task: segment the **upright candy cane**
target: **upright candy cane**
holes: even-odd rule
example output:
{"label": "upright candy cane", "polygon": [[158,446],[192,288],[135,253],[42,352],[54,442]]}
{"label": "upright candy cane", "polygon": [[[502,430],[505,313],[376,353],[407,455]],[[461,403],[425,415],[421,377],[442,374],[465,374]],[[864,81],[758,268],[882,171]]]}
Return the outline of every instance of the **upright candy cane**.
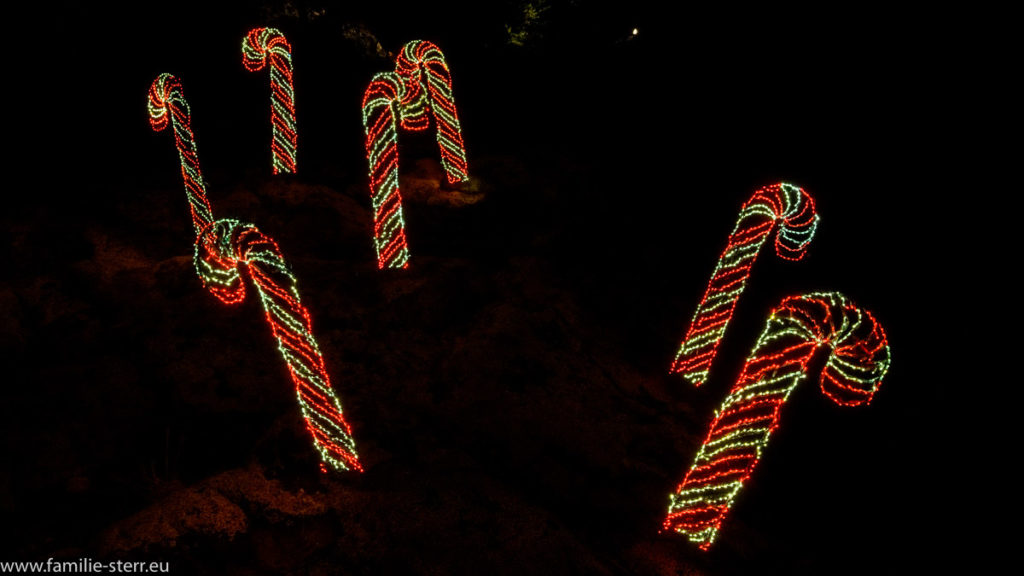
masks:
{"label": "upright candy cane", "polygon": [[197,236],[194,263],[204,286],[226,304],[240,303],[245,297],[242,269],[246,269],[256,288],[272,331],[296,388],[297,396],[305,421],[323,461],[338,469],[362,471],[349,426],[344,418],[340,403],[331,386],[323,359],[312,333],[311,320],[307,311],[300,301],[294,277],[288,269],[275,242],[251,225],[231,220],[214,220],[204,189],[190,123],[189,107],[183,96],[180,83],[171,74],[161,74],[150,87],[148,105],[151,125],[158,131],[173,123],[187,195]]}
{"label": "upright candy cane", "polygon": [[466,156],[460,125],[452,92],[451,74],[443,54],[437,46],[428,41],[414,40],[404,46],[397,57],[395,73],[400,77],[406,90],[400,102],[399,112],[402,129],[418,131],[428,128],[427,110],[432,112],[437,129],[436,138],[440,148],[441,160],[450,183],[462,182],[468,180]]}
{"label": "upright candy cane", "polygon": [[367,87],[362,104],[363,123],[365,132],[371,194],[371,201],[374,218],[374,236],[379,268],[407,268],[409,258],[398,178],[398,160],[396,118],[396,110],[405,93],[402,81],[394,73],[378,73]]}
{"label": "upright candy cane", "polygon": [[683,481],[672,495],[664,527],[685,535],[705,551],[710,547],[739,490],[752,473],[773,430],[778,426],[780,409],[797,384],[808,376],[809,363],[820,348],[828,346],[829,355],[820,377],[821,390],[836,403],[845,406],[867,404],[877,390],[890,364],[890,353],[885,333],[870,313],[855,306],[839,293],[816,293],[784,299],[772,313],[738,380],[717,412],[706,438]]}
{"label": "upright candy cane", "polygon": [[680,349],[669,372],[680,373],[698,387],[705,381],[723,335],[761,247],[774,227],[778,224],[775,245],[777,254],[783,259],[800,260],[813,237],[819,219],[814,207],[814,201],[802,188],[785,183],[760,188],[743,206],[737,223],[729,238],[727,247],[720,258],[703,297],[695,313]]}
{"label": "upright candy cane", "polygon": [[273,173],[294,173],[296,168],[297,134],[295,122],[294,95],[292,77],[291,47],[281,32],[273,28],[255,28],[244,38],[242,44],[243,64],[248,71],[253,72],[263,70],[269,58],[271,85],[271,115],[273,130],[272,145]]}

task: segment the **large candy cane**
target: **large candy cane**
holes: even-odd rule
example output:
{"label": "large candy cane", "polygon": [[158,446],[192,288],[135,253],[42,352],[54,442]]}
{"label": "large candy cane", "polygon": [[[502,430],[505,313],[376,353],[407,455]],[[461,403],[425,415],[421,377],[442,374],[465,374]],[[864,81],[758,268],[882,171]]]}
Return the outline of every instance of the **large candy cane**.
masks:
{"label": "large candy cane", "polygon": [[181,84],[173,75],[165,73],[157,77],[151,86],[148,96],[148,104],[149,118],[152,128],[157,131],[162,131],[169,123],[173,125],[174,134],[181,165],[181,170],[195,230],[197,235],[213,220],[212,211],[208,201],[199,165],[196,146],[190,124],[190,108],[183,95]]}
{"label": "large candy cane", "polygon": [[729,238],[727,247],[720,258],[702,299],[694,315],[680,349],[669,372],[679,373],[698,386],[705,381],[723,335],[761,247],[774,227],[778,224],[775,245],[777,254],[783,259],[800,260],[813,237],[819,219],[814,207],[814,201],[802,188],[784,183],[759,188],[743,206],[737,223]]}
{"label": "large candy cane", "polygon": [[367,87],[362,104],[363,123],[365,132],[371,194],[371,201],[374,218],[374,236],[379,268],[407,268],[409,255],[407,246],[398,177],[398,159],[396,117],[396,109],[404,94],[403,84],[396,74],[390,73],[378,73]]}
{"label": "large candy cane", "polygon": [[292,77],[291,47],[281,32],[273,28],[255,28],[244,38],[242,44],[243,64],[247,70],[253,72],[263,70],[269,58],[271,85],[271,115],[273,130],[272,145],[273,173],[294,173],[296,168],[297,134],[295,122],[294,95]]}
{"label": "large candy cane", "polygon": [[440,149],[441,159],[450,183],[462,182],[468,180],[466,156],[460,125],[452,92],[451,74],[443,54],[437,46],[428,41],[414,40],[404,46],[397,57],[395,73],[401,78],[405,88],[399,111],[402,129],[414,131],[425,130],[428,126],[427,109],[432,112],[437,130],[436,138]]}
{"label": "large candy cane", "polygon": [[259,295],[267,320],[296,387],[297,397],[308,429],[323,460],[338,469],[362,471],[351,430],[343,415],[341,404],[333,391],[322,355],[313,336],[310,315],[300,301],[295,278],[289,270],[276,243],[252,225],[223,218],[209,225],[197,240],[195,251],[195,266],[204,286],[224,303],[235,304],[244,300],[245,290],[241,269],[247,269]]}
{"label": "large candy cane", "polygon": [[829,355],[820,377],[821,390],[836,403],[846,406],[867,404],[877,390],[890,364],[890,353],[885,333],[870,313],[855,306],[839,293],[815,293],[785,299],[772,313],[738,380],[717,412],[708,434],[684,480],[672,495],[664,527],[685,535],[705,551],[711,545],[736,496],[756,466],[773,430],[778,426],[780,409],[797,384],[808,376],[809,363],[820,348],[828,346]]}
{"label": "large candy cane", "polygon": [[349,426],[344,419],[340,403],[331,386],[323,359],[312,333],[311,322],[307,309],[300,302],[295,279],[288,269],[275,242],[250,225],[231,220],[214,221],[204,188],[190,125],[189,107],[183,96],[180,83],[171,74],[162,74],[153,83],[149,92],[149,109],[151,125],[158,131],[173,123],[188,198],[196,231],[195,266],[204,286],[223,302],[232,304],[244,301],[245,289],[240,270],[246,268],[255,285],[272,331],[296,388],[299,403],[308,428],[323,460],[338,469],[362,471]]}

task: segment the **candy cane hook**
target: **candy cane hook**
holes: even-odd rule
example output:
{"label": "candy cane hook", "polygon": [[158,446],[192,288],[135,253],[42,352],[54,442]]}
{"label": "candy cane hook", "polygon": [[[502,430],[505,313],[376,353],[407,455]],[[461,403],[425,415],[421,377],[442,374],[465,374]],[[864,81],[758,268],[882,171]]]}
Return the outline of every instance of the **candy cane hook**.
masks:
{"label": "candy cane hook", "polygon": [[177,78],[170,74],[165,73],[158,76],[151,85],[148,95],[148,109],[151,126],[156,131],[162,131],[169,123],[173,125],[174,134],[187,196],[197,236],[213,220],[211,207],[208,201],[199,164],[196,146],[190,124],[190,108],[184,97],[181,85]]}
{"label": "candy cane hook", "polygon": [[450,183],[463,182],[468,180],[467,164],[464,144],[453,95],[450,70],[442,52],[436,45],[428,41],[416,40],[407,43],[397,55],[395,72],[402,80],[405,90],[399,106],[400,121],[403,129],[417,131],[426,129],[429,123],[426,113],[428,109],[432,112],[437,130],[436,138],[440,149],[441,160]]}
{"label": "candy cane hook", "polygon": [[263,70],[269,58],[271,86],[271,117],[273,129],[272,143],[273,173],[296,173],[297,130],[295,124],[294,94],[292,72],[291,46],[279,30],[272,28],[254,28],[242,41],[243,64],[248,71],[253,72]]}
{"label": "candy cane hook", "polygon": [[150,87],[148,105],[151,125],[159,132],[172,122],[196,234],[194,264],[205,287],[224,303],[235,304],[244,300],[245,288],[241,275],[241,268],[247,269],[260,297],[266,317],[296,388],[297,396],[307,427],[323,460],[337,469],[362,471],[349,426],[344,418],[340,403],[331,386],[323,359],[312,333],[310,316],[300,301],[295,278],[288,269],[276,243],[253,226],[232,220],[214,221],[203,185],[190,125],[189,107],[182,94],[180,82],[170,74],[161,74]]}
{"label": "candy cane hook", "polygon": [[374,237],[379,269],[408,267],[409,252],[407,246],[398,177],[398,160],[396,118],[398,104],[405,95],[402,81],[394,73],[378,73],[367,87],[362,104],[363,124],[366,137],[366,147],[369,172],[372,208],[374,216]]}
{"label": "candy cane hook", "polygon": [[196,241],[194,264],[203,284],[212,294],[226,304],[240,303],[246,296],[241,270],[246,269],[255,286],[269,324],[296,388],[297,398],[308,429],[323,460],[337,469],[363,471],[356,452],[351,430],[343,415],[341,404],[332,388],[322,355],[313,336],[310,315],[300,301],[295,278],[288,268],[276,243],[252,225],[223,218],[207,226]]}
{"label": "candy cane hook", "polygon": [[808,377],[808,364],[819,349],[828,346],[829,355],[820,377],[822,392],[841,406],[868,404],[879,386],[890,364],[890,352],[885,333],[870,313],[857,307],[839,293],[815,293],[785,299],[772,313],[738,380],[717,412],[707,436],[683,481],[672,495],[664,527],[685,535],[705,551],[713,542],[736,496],[756,466],[773,430],[778,426],[780,408],[799,382]]}
{"label": "candy cane hook", "polygon": [[681,347],[669,372],[681,374],[695,385],[700,386],[707,378],[710,367],[738,300],[744,289],[752,267],[762,246],[774,227],[778,224],[775,244],[777,256],[790,260],[800,260],[813,237],[819,220],[812,198],[801,188],[790,184],[782,183],[761,188],[744,204],[737,223],[719,260],[702,299],[692,319]]}

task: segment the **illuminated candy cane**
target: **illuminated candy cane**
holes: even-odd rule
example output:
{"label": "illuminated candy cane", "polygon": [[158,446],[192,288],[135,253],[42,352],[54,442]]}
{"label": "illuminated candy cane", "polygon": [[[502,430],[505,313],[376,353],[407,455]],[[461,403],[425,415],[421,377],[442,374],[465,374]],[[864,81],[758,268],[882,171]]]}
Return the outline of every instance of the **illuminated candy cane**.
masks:
{"label": "illuminated candy cane", "polygon": [[246,268],[255,286],[271,329],[295,385],[298,399],[307,427],[323,460],[337,469],[362,471],[349,424],[345,421],[340,403],[332,388],[322,355],[313,336],[310,315],[300,301],[295,278],[289,270],[276,243],[252,225],[222,218],[208,226],[197,240],[194,260],[197,271],[205,287],[225,304],[236,304],[244,300],[245,290],[241,270]]}
{"label": "illuminated candy cane", "polygon": [[885,333],[870,313],[855,306],[839,293],[815,293],[785,299],[772,313],[738,380],[717,412],[706,438],[683,481],[672,495],[664,527],[685,535],[705,551],[710,547],[737,494],[754,470],[773,430],[778,426],[780,409],[797,384],[809,376],[807,367],[817,351],[827,345],[829,354],[820,378],[822,392],[841,406],[868,404],[877,390],[890,364],[890,353]]}
{"label": "illuminated candy cane", "polygon": [[251,225],[231,220],[214,221],[203,185],[191,129],[188,105],[183,96],[180,82],[171,74],[162,74],[151,85],[148,105],[151,125],[156,131],[164,130],[170,121],[173,125],[187,194],[197,235],[194,263],[204,286],[226,304],[240,303],[246,297],[241,269],[247,270],[257,290],[269,324],[296,388],[298,400],[308,429],[323,460],[337,469],[362,471],[349,426],[344,418],[340,403],[331,386],[322,355],[313,336],[309,313],[300,301],[295,278],[288,269],[275,242]]}
{"label": "illuminated candy cane", "polygon": [[151,86],[148,96],[149,120],[154,131],[162,131],[168,124],[172,124],[186,192],[197,236],[213,219],[210,205],[207,199],[193,135],[190,125],[190,108],[182,93],[181,83],[172,75],[165,73],[157,77]]}
{"label": "illuminated candy cane", "polygon": [[269,58],[272,97],[271,117],[273,129],[272,148],[274,174],[282,173],[295,173],[296,167],[297,133],[295,123],[294,97],[292,75],[291,47],[281,32],[273,28],[255,28],[244,38],[242,44],[243,64],[248,71],[253,72],[263,70]]}
{"label": "illuminated candy cane", "polygon": [[396,59],[396,73],[404,84],[405,92],[400,102],[399,112],[402,129],[418,131],[428,128],[427,109],[432,112],[437,130],[436,138],[440,149],[441,159],[450,183],[462,182],[468,180],[466,154],[459,121],[453,96],[451,74],[443,54],[437,46],[428,41],[414,40],[404,46]]}
{"label": "illuminated candy cane", "polygon": [[698,387],[705,381],[719,344],[759,252],[774,227],[778,224],[775,244],[777,256],[790,260],[800,260],[813,237],[819,219],[812,199],[802,188],[784,183],[762,187],[744,204],[736,225],[720,258],[703,297],[694,315],[680,349],[669,372],[681,374]]}
{"label": "illuminated candy cane", "polygon": [[374,218],[374,236],[379,268],[407,268],[409,255],[406,239],[398,177],[398,151],[397,147],[396,110],[405,93],[402,81],[393,73],[377,73],[365,91],[362,107],[371,193],[371,201]]}

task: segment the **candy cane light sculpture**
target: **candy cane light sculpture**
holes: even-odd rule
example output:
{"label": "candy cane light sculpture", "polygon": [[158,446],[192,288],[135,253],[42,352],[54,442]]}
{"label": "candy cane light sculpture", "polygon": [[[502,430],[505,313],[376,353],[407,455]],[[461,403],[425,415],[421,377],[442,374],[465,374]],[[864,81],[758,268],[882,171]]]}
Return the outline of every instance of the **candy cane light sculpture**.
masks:
{"label": "candy cane light sculpture", "polygon": [[250,73],[262,70],[269,61],[271,88],[271,118],[273,131],[271,144],[274,174],[283,173],[296,173],[297,134],[295,117],[291,46],[279,30],[272,28],[255,28],[249,32],[242,42],[243,65]]}
{"label": "candy cane light sculpture", "polygon": [[436,45],[428,41],[414,40],[406,43],[397,56],[395,72],[402,81],[405,89],[399,108],[401,127],[406,130],[417,131],[426,129],[429,125],[427,110],[432,113],[437,130],[436,137],[440,149],[441,161],[446,171],[447,179],[451,184],[468,180],[467,164],[464,144],[452,90],[451,74],[444,55]]}
{"label": "candy cane light sculpture", "polygon": [[367,87],[362,104],[362,111],[368,161],[372,211],[374,216],[374,237],[379,269],[408,267],[409,254],[406,239],[398,177],[398,157],[396,119],[400,100],[405,96],[404,84],[395,73],[378,73]]}
{"label": "candy cane light sculpture", "polygon": [[164,130],[170,123],[173,127],[177,151],[179,156],[186,194],[197,236],[212,220],[212,210],[207,199],[205,187],[199,165],[196,146],[190,124],[190,108],[183,95],[181,84],[173,75],[165,73],[157,77],[151,85],[148,95],[149,120],[152,128],[158,132]]}
{"label": "candy cane light sculpture", "polygon": [[709,370],[737,302],[744,289],[752,267],[762,246],[773,229],[777,228],[775,243],[776,253],[783,259],[800,261],[813,237],[819,220],[812,198],[801,188],[790,184],[782,183],[760,188],[743,206],[737,223],[711,277],[704,295],[694,315],[670,372],[680,374],[699,387],[707,378]]}
{"label": "candy cane light sculpture", "polygon": [[819,350],[827,349],[828,357],[820,376],[822,392],[842,407],[868,404],[879,386],[890,364],[890,353],[885,332],[870,313],[857,307],[839,293],[814,293],[785,299],[773,311],[739,378],[716,413],[707,436],[683,481],[672,495],[664,527],[685,535],[705,551],[710,547],[737,494],[753,472],[772,433],[779,423],[780,409],[795,387],[808,376],[809,363]]}
{"label": "candy cane light sculpture", "polygon": [[189,107],[182,93],[180,82],[171,74],[162,74],[151,84],[148,103],[151,125],[157,132],[173,124],[188,199],[196,232],[194,264],[204,286],[225,304],[237,304],[245,299],[244,269],[252,280],[263,306],[265,315],[296,388],[297,397],[307,426],[323,461],[337,469],[362,471],[349,425],[344,418],[340,403],[331,386],[322,355],[313,336],[310,315],[300,301],[295,278],[289,270],[276,243],[251,225],[232,220],[214,220],[204,189],[190,123]]}
{"label": "candy cane light sculpture", "polygon": [[322,355],[313,336],[310,315],[300,301],[295,278],[288,268],[276,243],[252,225],[223,218],[207,226],[196,242],[194,263],[205,287],[225,304],[241,303],[245,297],[245,284],[242,280],[242,269],[247,270],[259,296],[267,320],[296,388],[297,397],[305,422],[323,461],[332,465],[335,469],[363,471],[357,455],[351,429],[344,417],[340,403],[332,388]]}

